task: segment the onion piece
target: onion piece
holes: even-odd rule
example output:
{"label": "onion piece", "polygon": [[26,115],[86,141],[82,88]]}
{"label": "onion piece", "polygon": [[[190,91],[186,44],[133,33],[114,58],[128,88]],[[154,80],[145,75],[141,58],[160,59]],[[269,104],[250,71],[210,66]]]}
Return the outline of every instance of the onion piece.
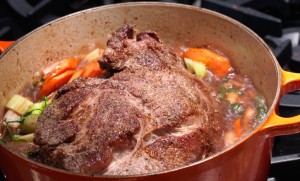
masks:
{"label": "onion piece", "polygon": [[[16,129],[20,127],[20,123],[16,122],[12,122],[13,121],[16,121],[20,119],[20,116],[18,114],[11,110],[9,110],[5,113],[4,118],[3,116],[5,122],[8,122],[9,124],[7,125],[11,128],[14,129]],[[9,123],[9,122],[11,122],[11,123]]]}
{"label": "onion piece", "polygon": [[96,61],[100,59],[102,57],[104,50],[99,48],[96,48],[96,49],[87,54],[81,61],[79,67],[78,65],[78,69],[80,69],[84,67],[88,64],[94,61]]}
{"label": "onion piece", "polygon": [[63,62],[64,61],[56,61],[58,62],[54,62],[49,65],[46,66],[42,68],[42,73],[43,75],[47,75],[53,71],[59,64]]}

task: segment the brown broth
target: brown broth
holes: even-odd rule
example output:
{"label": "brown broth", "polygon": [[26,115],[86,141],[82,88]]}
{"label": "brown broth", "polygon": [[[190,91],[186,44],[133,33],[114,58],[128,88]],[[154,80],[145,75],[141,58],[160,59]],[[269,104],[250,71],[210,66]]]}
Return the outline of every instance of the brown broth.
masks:
{"label": "brown broth", "polygon": [[[250,79],[246,76],[237,74],[234,69],[225,77],[221,79],[208,70],[206,75],[203,79],[205,82],[214,88],[210,95],[217,99],[224,109],[225,115],[223,122],[224,122],[224,142],[226,147],[234,144],[252,131],[263,118],[265,116],[267,108],[264,98],[257,92]],[[10,141],[6,130],[2,128],[2,136],[5,142],[7,142],[9,147],[21,154],[27,154],[38,150],[38,147],[31,142],[18,142]],[[33,75],[33,81],[31,85],[25,88],[21,95],[27,97],[35,103],[41,100],[37,98],[43,79],[41,72],[38,72]],[[49,97],[54,96],[53,92]],[[182,49],[186,51],[186,48]]]}

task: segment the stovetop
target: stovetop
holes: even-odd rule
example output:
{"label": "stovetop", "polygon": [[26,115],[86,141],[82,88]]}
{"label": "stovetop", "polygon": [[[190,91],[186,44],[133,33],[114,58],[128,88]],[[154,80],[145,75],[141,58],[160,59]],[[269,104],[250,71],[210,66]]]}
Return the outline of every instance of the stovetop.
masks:
{"label": "stovetop", "polygon": [[[161,0],[164,2],[172,2],[199,6],[219,12],[231,17],[239,21],[249,27],[265,40],[273,52],[282,68],[289,71],[296,72],[300,72],[300,0]],[[95,1],[87,0],[66,0],[62,1],[48,0],[0,0],[0,40],[15,40],[34,29],[48,22],[65,15],[88,8],[110,4],[126,2],[131,2],[126,0],[99,0]],[[295,178],[300,178],[300,173],[298,170],[300,167],[300,133],[291,135],[275,137],[274,147],[272,153],[271,167],[268,181],[291,180],[295,180]],[[279,114],[284,117],[296,115],[300,114],[300,91],[295,91],[284,96],[280,101]],[[6,180],[0,172],[0,181]]]}

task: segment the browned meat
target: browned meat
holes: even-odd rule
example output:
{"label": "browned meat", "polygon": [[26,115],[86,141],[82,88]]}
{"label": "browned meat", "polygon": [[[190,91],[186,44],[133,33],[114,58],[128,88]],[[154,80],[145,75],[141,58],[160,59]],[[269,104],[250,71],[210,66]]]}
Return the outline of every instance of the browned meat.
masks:
{"label": "browned meat", "polygon": [[102,59],[99,61],[101,66],[114,73],[111,77],[104,79],[99,78],[89,79],[80,78],[59,90],[52,104],[48,106],[37,122],[34,142],[40,146],[39,156],[43,163],[75,172],[93,174],[116,174],[120,175],[156,172],[188,164],[206,157],[220,150],[222,146],[221,136],[222,132],[220,106],[214,97],[210,96],[211,90],[204,82],[188,72],[184,67],[181,59],[169,48],[161,42],[155,32],[142,32],[134,38],[133,25],[126,25],[114,33],[108,43]]}

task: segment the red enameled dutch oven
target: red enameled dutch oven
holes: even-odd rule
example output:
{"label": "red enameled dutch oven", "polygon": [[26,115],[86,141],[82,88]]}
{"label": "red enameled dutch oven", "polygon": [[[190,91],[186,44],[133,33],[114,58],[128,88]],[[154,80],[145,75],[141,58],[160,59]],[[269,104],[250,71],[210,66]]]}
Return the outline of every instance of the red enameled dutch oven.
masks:
{"label": "red enameled dutch oven", "polygon": [[175,46],[196,47],[204,45],[211,45],[221,50],[231,59],[237,71],[250,76],[257,88],[266,98],[268,109],[267,116],[251,133],[229,148],[205,159],[182,167],[166,171],[144,175],[116,176],[91,176],[74,174],[40,164],[11,152],[2,142],[0,146],[0,166],[7,179],[11,181],[22,180],[64,181],[69,180],[75,181],[84,180],[154,180],[158,181],[175,180],[193,181],[198,180],[224,180],[228,181],[241,180],[249,180],[253,181],[266,180],[268,175],[273,141],[273,136],[296,133],[300,131],[300,116],[286,118],[280,117],[275,113],[281,96],[286,93],[300,88],[300,75],[284,71],[279,66],[276,59],[266,44],[252,31],[238,22],[223,15],[205,9],[178,4],[160,3],[126,3],[94,8],[83,11],[58,19],[39,28],[19,39],[7,48],[9,43],[1,42],[0,47],[5,49],[0,58],[0,116],[3,116],[3,106],[11,96],[21,91],[25,84],[30,82],[33,74],[47,63],[75,55],[84,50],[92,43],[105,47],[109,34],[126,23],[134,23],[139,30],[152,30],[157,31],[164,42]]}

